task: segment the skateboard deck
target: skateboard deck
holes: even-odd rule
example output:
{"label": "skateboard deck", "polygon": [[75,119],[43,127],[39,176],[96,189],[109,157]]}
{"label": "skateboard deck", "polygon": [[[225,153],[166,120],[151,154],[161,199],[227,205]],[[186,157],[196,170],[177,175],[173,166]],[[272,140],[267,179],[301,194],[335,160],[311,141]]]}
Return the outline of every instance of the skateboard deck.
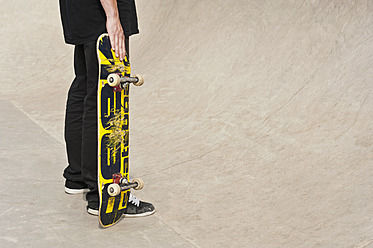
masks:
{"label": "skateboard deck", "polygon": [[[99,223],[101,227],[108,227],[118,222],[127,207],[128,200],[130,192],[130,188],[142,188],[140,181],[129,183],[129,97],[130,83],[136,84],[140,79],[130,77],[131,70],[127,55],[122,62],[116,57],[114,52],[111,48],[109,37],[107,34],[102,34],[97,41],[97,52],[99,67],[99,77],[97,98],[98,104],[98,185],[100,202],[99,211]],[[109,82],[114,81],[111,76],[120,81],[124,77],[123,82],[115,82],[116,85]]]}

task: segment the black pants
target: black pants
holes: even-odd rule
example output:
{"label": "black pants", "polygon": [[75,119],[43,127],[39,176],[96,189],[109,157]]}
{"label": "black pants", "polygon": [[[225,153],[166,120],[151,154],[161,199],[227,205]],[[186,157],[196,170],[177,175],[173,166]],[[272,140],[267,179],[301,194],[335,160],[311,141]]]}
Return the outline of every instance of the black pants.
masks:
{"label": "black pants", "polygon": [[[98,202],[98,187],[97,182],[98,178],[97,161],[98,140],[97,133],[97,98],[98,76],[99,72],[98,67],[98,62],[96,50],[96,42],[75,46],[74,55],[74,64],[75,78],[72,83],[68,93],[68,97],[66,106],[65,127],[65,136],[68,164],[63,174],[66,180],[72,181],[78,183],[84,183],[88,186],[90,190],[87,195],[88,202]],[[129,51],[129,45],[128,38],[126,38],[126,50]]]}

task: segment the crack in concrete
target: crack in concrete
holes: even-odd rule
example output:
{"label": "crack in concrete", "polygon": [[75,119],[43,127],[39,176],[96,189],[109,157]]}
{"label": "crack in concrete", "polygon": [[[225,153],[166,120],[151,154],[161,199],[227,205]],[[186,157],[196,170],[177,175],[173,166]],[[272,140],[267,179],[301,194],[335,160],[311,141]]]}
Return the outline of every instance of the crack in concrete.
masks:
{"label": "crack in concrete", "polygon": [[[208,154],[218,150],[228,145],[223,145],[208,151],[197,157],[192,158],[188,160],[183,161],[172,165],[163,169],[158,171],[159,172],[153,173],[144,174],[143,177],[145,177],[149,175],[152,175],[160,173],[165,171],[176,167],[180,165],[194,161],[202,158]],[[229,143],[229,144],[234,143],[238,138]]]}
{"label": "crack in concrete", "polygon": [[200,246],[198,245],[192,240],[184,236],[180,233],[178,232],[164,221],[165,220],[162,220],[159,216],[155,215],[155,218],[161,222],[162,224],[166,226],[176,234],[179,236],[189,244],[193,247],[198,248],[200,248]]}

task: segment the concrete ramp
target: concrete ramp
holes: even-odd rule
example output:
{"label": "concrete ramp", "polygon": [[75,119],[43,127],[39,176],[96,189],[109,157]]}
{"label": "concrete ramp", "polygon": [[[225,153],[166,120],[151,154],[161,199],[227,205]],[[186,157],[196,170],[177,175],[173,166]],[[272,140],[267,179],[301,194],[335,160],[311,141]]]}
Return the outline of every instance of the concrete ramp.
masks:
{"label": "concrete ramp", "polygon": [[[3,77],[0,86],[0,100],[18,116],[9,121],[7,108],[1,108],[3,130],[12,130],[1,135],[1,155],[7,166],[1,166],[0,243],[13,246],[48,247],[52,242],[59,247],[83,247],[87,244],[108,245],[110,235],[117,235],[121,241],[131,247],[373,247],[373,57],[373,1],[334,1],[328,0],[300,1],[252,0],[221,1],[137,0],[140,34],[131,38],[131,60],[134,73],[144,74],[146,83],[140,88],[132,87],[131,94],[131,174],[145,179],[146,187],[136,195],[141,199],[153,202],[158,210],[154,216],[139,220],[124,220],[109,230],[98,230],[95,217],[86,216],[84,201],[64,194],[61,173],[66,164],[63,142],[63,117],[67,90],[72,79],[72,47],[64,46],[57,2],[19,1],[3,3],[1,47],[1,65]],[[40,177],[47,166],[52,176],[51,180],[40,179],[40,186],[30,189],[28,185],[19,186],[33,196],[25,199],[36,210],[42,204],[54,210],[35,217],[19,199],[23,194],[11,195],[5,186],[15,181],[8,169],[11,165],[21,169],[13,173],[22,178],[27,176]],[[32,152],[34,137],[23,138],[31,129],[46,135],[37,152]],[[39,224],[34,236],[27,239],[22,234],[32,229],[36,219]],[[17,157],[14,142],[21,145],[29,156]],[[33,122],[28,132],[28,122],[17,122],[22,128],[13,130],[14,122],[23,118]],[[37,238],[50,231],[61,233],[43,241]],[[52,143],[52,154],[44,157],[45,143]],[[25,160],[36,165],[35,170],[23,169]],[[46,194],[38,189],[44,184],[50,186]],[[59,201],[50,203],[54,196]]]}

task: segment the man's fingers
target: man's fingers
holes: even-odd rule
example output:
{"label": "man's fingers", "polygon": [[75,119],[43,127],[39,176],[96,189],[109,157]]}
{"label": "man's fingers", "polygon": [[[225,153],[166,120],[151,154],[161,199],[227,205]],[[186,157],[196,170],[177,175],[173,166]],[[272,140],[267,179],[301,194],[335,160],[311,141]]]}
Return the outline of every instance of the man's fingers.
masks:
{"label": "man's fingers", "polygon": [[126,53],[125,46],[125,38],[123,35],[120,40],[120,60],[123,61],[125,57]]}
{"label": "man's fingers", "polygon": [[[126,54],[125,45],[125,38],[123,34],[118,33],[113,35],[112,36],[113,41],[111,41],[113,51],[115,52],[115,56],[121,60],[121,61],[124,60]],[[110,35],[109,36],[110,38]]]}
{"label": "man's fingers", "polygon": [[119,57],[119,53],[120,49],[118,42],[119,43],[118,33],[117,35],[116,33],[115,38],[115,46],[116,48],[115,53],[116,57]]}
{"label": "man's fingers", "polygon": [[109,38],[112,50],[115,52],[117,51],[117,46],[115,36],[113,33],[109,32],[108,35],[109,33]]}
{"label": "man's fingers", "polygon": [[122,62],[124,59],[126,54],[125,47],[125,40],[124,35],[120,34],[119,33],[116,37],[115,35],[115,53],[116,57],[120,59]]}
{"label": "man's fingers", "polygon": [[125,38],[119,19],[111,20],[113,19],[108,19],[107,24],[107,28],[109,35],[111,45],[116,57],[120,59],[122,62],[125,57],[126,53],[125,48]]}
{"label": "man's fingers", "polygon": [[115,46],[113,36],[111,33],[108,33],[109,37],[110,44],[113,51],[115,51]]}

